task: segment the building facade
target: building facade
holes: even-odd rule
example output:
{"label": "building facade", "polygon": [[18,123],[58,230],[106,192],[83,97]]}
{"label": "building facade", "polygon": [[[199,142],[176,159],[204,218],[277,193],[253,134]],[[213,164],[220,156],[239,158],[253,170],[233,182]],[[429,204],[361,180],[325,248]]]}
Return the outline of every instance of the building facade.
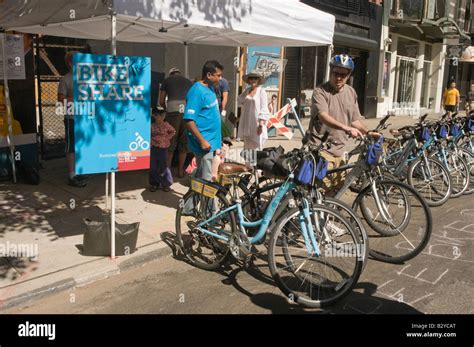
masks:
{"label": "building facade", "polygon": [[310,106],[312,89],[329,78],[329,71],[328,66],[331,55],[343,53],[348,54],[355,59],[356,68],[348,83],[354,87],[358,95],[358,101],[361,112],[367,117],[375,117],[377,109],[377,89],[380,59],[379,52],[383,14],[383,10],[380,0],[302,0],[305,4],[334,15],[336,18],[334,39],[332,47],[285,48],[285,57],[287,61],[283,86],[283,95],[290,98],[295,97],[300,101],[302,111],[307,114]]}
{"label": "building facade", "polygon": [[470,44],[471,17],[470,12],[472,7],[471,0],[385,0],[384,5],[384,15],[380,51],[381,67],[377,103],[377,117],[381,117],[390,111],[400,115],[418,115],[427,112],[442,112],[442,94],[449,80],[457,81],[461,94],[467,94],[466,86],[469,82],[471,73],[470,65],[459,61],[463,52]]}

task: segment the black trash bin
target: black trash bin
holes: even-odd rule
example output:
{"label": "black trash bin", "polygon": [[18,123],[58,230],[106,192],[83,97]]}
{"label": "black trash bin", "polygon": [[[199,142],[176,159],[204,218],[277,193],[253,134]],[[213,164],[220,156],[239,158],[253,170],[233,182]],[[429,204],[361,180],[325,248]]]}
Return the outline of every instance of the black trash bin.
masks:
{"label": "black trash bin", "polygon": [[[110,221],[98,222],[85,218],[84,221],[86,228],[83,240],[83,255],[92,256],[110,256],[111,252]],[[138,239],[139,222],[136,223],[124,224],[115,223],[115,255],[126,255],[134,253],[136,249],[137,237]]]}

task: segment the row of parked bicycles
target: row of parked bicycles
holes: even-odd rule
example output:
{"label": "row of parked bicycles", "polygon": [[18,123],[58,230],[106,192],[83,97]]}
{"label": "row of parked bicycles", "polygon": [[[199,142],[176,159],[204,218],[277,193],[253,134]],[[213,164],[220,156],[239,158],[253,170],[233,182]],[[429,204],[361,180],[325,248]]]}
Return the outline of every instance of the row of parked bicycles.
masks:
{"label": "row of parked bicycles", "polygon": [[[207,270],[215,270],[231,259],[245,266],[250,266],[259,250],[266,246],[269,268],[274,281],[290,301],[310,307],[326,307],[334,304],[352,291],[369,259],[399,264],[415,257],[423,250],[429,241],[433,226],[430,206],[439,206],[449,199],[474,192],[474,149],[472,140],[474,132],[474,113],[464,117],[457,115],[436,121],[426,121],[426,114],[415,125],[389,130],[394,139],[386,139],[382,136],[358,138],[356,147],[348,155],[348,163],[335,169],[328,169],[326,160],[319,154],[327,144],[327,134],[321,138],[321,145],[304,145],[287,153],[273,149],[268,149],[258,153],[258,171],[244,164],[226,163],[220,164],[218,183],[195,178],[191,179],[191,188],[181,201],[176,216],[177,242],[186,259],[196,267]],[[343,183],[332,198],[325,195],[320,183],[326,176],[346,172]],[[389,114],[380,121],[374,132],[388,129]],[[263,170],[263,176],[257,174]]]}

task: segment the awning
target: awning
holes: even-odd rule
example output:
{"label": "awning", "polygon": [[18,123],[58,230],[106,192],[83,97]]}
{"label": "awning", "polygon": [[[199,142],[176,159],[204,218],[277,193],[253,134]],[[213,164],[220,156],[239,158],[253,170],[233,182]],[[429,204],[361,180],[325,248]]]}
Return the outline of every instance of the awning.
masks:
{"label": "awning", "polygon": [[336,32],[334,34],[334,45],[347,46],[370,51],[379,50],[379,44],[377,41],[363,37],[359,37],[342,33]]}
{"label": "awning", "polygon": [[28,33],[88,39],[109,40],[111,31],[110,15],[114,10],[117,20],[117,40],[133,42],[180,43],[189,43],[228,46],[307,46],[330,45],[333,40],[335,17],[331,15],[295,0],[258,0],[230,2],[226,0],[201,0],[197,1],[185,0],[180,1],[170,0],[3,0],[0,4],[0,28]]}

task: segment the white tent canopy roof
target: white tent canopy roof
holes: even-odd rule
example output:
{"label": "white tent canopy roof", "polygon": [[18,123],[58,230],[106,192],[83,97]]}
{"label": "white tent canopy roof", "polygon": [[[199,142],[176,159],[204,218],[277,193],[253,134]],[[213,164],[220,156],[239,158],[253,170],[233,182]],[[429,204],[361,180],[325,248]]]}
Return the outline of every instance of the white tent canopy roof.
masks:
{"label": "white tent canopy roof", "polygon": [[314,46],[331,44],[333,40],[335,17],[294,0],[114,0],[13,0],[4,0],[0,5],[0,25],[3,29],[35,34],[103,40],[110,39],[111,27],[110,14],[112,8],[117,16],[117,40],[133,42],[176,43],[190,43],[229,46]]}

